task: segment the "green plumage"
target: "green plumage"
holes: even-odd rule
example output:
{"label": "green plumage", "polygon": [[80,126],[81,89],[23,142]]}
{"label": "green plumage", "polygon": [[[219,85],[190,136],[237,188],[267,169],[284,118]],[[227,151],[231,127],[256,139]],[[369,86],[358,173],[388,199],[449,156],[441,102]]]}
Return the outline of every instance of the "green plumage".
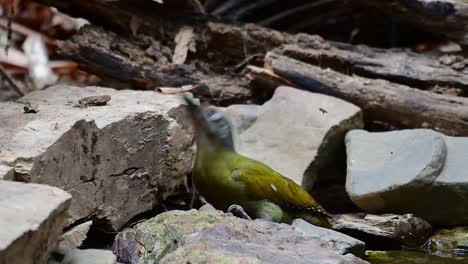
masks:
{"label": "green plumage", "polygon": [[276,222],[290,223],[294,218],[301,218],[313,224],[326,227],[330,226],[328,220],[329,214],[299,185],[262,163],[239,154],[234,150],[229,122],[217,111],[198,106],[189,101],[194,118],[197,135],[197,148],[196,159],[193,171],[193,183],[200,194],[210,203],[218,209],[227,210],[229,206],[236,204],[242,206],[249,216],[253,218],[260,218]]}

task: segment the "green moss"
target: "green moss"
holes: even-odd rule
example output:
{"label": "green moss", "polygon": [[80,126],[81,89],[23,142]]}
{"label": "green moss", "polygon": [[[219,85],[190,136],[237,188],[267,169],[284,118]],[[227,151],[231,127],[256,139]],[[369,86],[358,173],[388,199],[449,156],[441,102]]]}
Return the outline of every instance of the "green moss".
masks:
{"label": "green moss", "polygon": [[169,258],[165,258],[163,261],[165,263],[205,263],[228,264],[237,264],[241,263],[246,264],[258,264],[262,263],[259,259],[251,256],[242,256],[225,252],[215,250],[209,251],[198,249],[190,249],[190,252],[183,250],[178,250],[170,255]]}
{"label": "green moss", "polygon": [[427,249],[429,253],[441,256],[450,256],[467,254],[468,248],[468,228],[458,228],[450,230],[440,230],[432,237],[430,239],[427,245]]}
{"label": "green moss", "polygon": [[428,263],[435,264],[463,264],[468,263],[468,258],[455,257],[449,258],[437,256],[430,255],[425,253],[412,251],[367,251],[366,254],[370,263],[375,264],[424,264]]}
{"label": "green moss", "polygon": [[178,246],[179,242],[187,236],[200,231],[204,228],[211,226],[217,220],[224,217],[224,213],[217,211],[205,211],[201,212],[196,210],[184,211],[175,210],[173,211],[166,212],[157,216],[135,226],[138,242],[142,244],[146,250],[143,259],[148,261],[157,262],[167,254],[175,250]]}

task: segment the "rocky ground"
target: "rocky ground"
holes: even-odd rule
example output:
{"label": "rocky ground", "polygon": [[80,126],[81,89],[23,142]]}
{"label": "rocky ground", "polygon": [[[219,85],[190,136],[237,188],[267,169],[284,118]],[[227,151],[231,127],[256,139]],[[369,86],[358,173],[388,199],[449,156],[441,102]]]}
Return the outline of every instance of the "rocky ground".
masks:
{"label": "rocky ground", "polygon": [[[59,59],[70,59],[90,80],[79,82],[80,87],[61,82],[43,89],[27,89],[21,97],[6,85],[0,86],[0,264],[37,264],[276,263],[373,263],[377,264],[468,263],[468,98],[468,55],[462,51],[467,44],[466,31],[460,29],[467,16],[468,4],[463,1],[425,1],[419,0],[379,1],[319,1],[311,3],[275,1],[212,0],[202,1],[183,0],[165,1],[134,0],[106,1],[84,0],[77,1],[37,0],[43,4],[52,4],[62,12],[88,19],[91,23],[53,45]],[[303,187],[332,215],[330,230],[297,219],[290,224],[273,223],[261,219],[247,220],[215,209],[202,198],[196,199],[190,177],[195,156],[195,129],[181,92],[188,92],[222,112],[232,122],[235,146],[239,153],[263,162]],[[431,47],[441,35],[451,41],[435,47],[392,48],[400,24],[411,26],[400,41],[408,47],[431,33]],[[383,40],[385,30],[392,31],[392,42]],[[347,24],[350,20],[364,22],[353,28]],[[341,27],[350,29],[344,34],[338,34]],[[369,45],[355,45],[356,39]],[[323,4],[329,12],[320,12]]]}
{"label": "rocky ground", "polygon": [[[466,146],[464,138],[449,137],[431,130],[422,129],[375,133],[364,131],[363,115],[359,108],[342,100],[289,87],[278,87],[271,100],[262,105],[234,105],[221,109],[232,121],[236,135],[236,146],[240,152],[264,162],[291,178],[317,196],[321,203],[334,214],[332,230],[316,227],[299,219],[291,225],[273,223],[261,220],[247,221],[206,206],[198,210],[189,210],[191,186],[187,182],[194,156],[194,130],[180,95],[167,95],[151,91],[134,91],[95,87],[82,88],[62,85],[31,93],[17,101],[0,103],[1,137],[0,165],[3,180],[0,184],[1,238],[0,263],[83,263],[292,263],[407,263],[408,254],[417,261],[432,259],[441,263],[464,263],[462,256],[468,246],[466,229],[454,227],[467,225],[465,202],[468,196],[463,172]],[[106,95],[111,98],[104,106],[79,105],[80,98]],[[24,103],[37,106],[38,113],[24,113]],[[325,195],[315,185],[334,192]],[[409,249],[420,251],[391,251]]]}

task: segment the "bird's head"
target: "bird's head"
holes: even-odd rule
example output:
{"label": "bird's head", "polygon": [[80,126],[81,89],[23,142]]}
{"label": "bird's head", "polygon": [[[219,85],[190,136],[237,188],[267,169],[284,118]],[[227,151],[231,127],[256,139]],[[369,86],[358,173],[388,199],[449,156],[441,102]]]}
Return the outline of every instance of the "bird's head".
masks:
{"label": "bird's head", "polygon": [[195,125],[198,144],[213,144],[223,148],[234,149],[232,130],[231,125],[227,118],[218,110],[217,111],[214,107],[197,104],[189,94],[184,94],[184,98],[187,103]]}

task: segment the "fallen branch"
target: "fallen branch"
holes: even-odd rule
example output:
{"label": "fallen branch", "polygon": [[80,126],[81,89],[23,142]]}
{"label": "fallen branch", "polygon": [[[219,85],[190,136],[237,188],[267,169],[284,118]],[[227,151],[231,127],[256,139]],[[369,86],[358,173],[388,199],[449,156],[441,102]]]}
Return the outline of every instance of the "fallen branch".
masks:
{"label": "fallen branch", "polygon": [[468,22],[468,2],[464,0],[440,0],[436,1],[422,0],[376,0],[372,1],[366,0],[358,0],[363,4],[376,8],[392,16],[395,16],[412,24],[418,27],[422,30],[446,36],[464,45],[468,45],[468,32],[465,27]]}
{"label": "fallen branch", "polygon": [[[248,88],[248,80],[242,76],[241,77],[201,70],[189,65],[175,65],[170,62],[172,54],[166,54],[164,50],[171,50],[156,41],[152,40],[142,48],[129,39],[98,27],[89,25],[82,28],[79,33],[70,40],[58,42],[58,53],[65,58],[72,59],[80,64],[83,68],[100,76],[110,77],[125,83],[129,83],[144,89],[155,89],[155,87],[181,87],[187,85],[194,86],[200,86],[197,93],[217,104],[239,103],[251,97],[251,92]],[[119,42],[115,44],[115,38],[119,38]]]}
{"label": "fallen branch", "polygon": [[400,49],[384,49],[372,48],[365,46],[356,46],[344,43],[328,42],[323,42],[325,45],[310,47],[301,47],[301,45],[285,45],[275,50],[275,53],[280,54],[311,64],[319,66],[323,68],[330,68],[345,74],[357,74],[364,77],[384,79],[397,83],[403,84],[422,89],[430,89],[437,85],[443,87],[461,88],[468,95],[468,69],[458,71],[446,65],[441,64],[436,58]]}
{"label": "fallen branch", "polygon": [[382,121],[402,127],[411,128],[431,128],[449,135],[460,136],[468,136],[468,99],[435,94],[382,80],[373,80],[356,76],[350,76],[327,69],[322,69],[316,66],[308,65],[299,61],[283,56],[269,53],[266,58],[265,67],[280,77],[289,81],[298,87],[309,91],[331,95],[353,103],[362,108],[366,119]]}
{"label": "fallen branch", "polygon": [[24,96],[25,94],[12,78],[0,64],[0,75],[2,78],[2,79],[6,81],[10,87],[11,88],[20,96]]}

